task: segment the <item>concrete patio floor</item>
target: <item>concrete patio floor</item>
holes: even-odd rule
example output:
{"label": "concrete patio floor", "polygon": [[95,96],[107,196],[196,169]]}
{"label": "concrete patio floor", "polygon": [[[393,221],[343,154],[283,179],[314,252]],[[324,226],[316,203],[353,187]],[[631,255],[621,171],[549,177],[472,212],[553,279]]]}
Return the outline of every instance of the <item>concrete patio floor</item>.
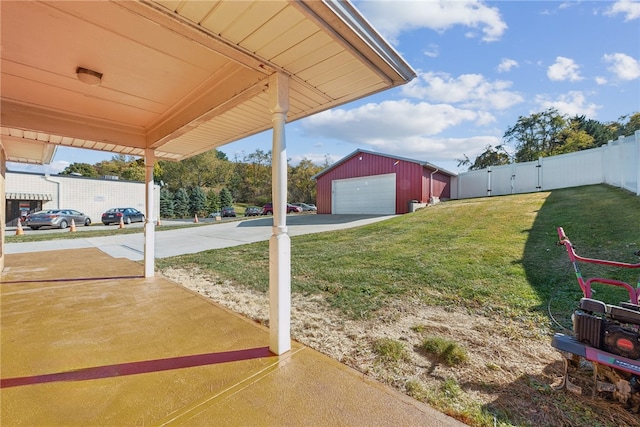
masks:
{"label": "concrete patio floor", "polygon": [[279,357],[268,351],[268,330],[163,277],[143,278],[143,265],[121,258],[114,258],[95,248],[86,248],[6,255],[0,293],[1,349],[0,426],[137,426],[160,425],[237,426],[459,426],[463,424],[294,341],[291,351]]}

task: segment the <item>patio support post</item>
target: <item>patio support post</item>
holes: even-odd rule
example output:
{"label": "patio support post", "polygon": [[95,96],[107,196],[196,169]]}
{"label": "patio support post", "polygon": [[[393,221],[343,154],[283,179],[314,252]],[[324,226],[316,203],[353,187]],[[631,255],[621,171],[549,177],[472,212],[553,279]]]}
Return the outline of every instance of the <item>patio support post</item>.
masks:
{"label": "patio support post", "polygon": [[145,206],[144,241],[144,277],[149,278],[154,277],[155,259],[155,220],[154,191],[154,183],[153,174],[155,163],[155,153],[153,149],[145,149],[145,197],[146,201]]}
{"label": "patio support post", "polygon": [[270,109],[272,116],[273,135],[272,150],[272,187],[273,209],[273,233],[269,241],[269,277],[270,311],[269,321],[270,337],[270,351],[279,356],[291,349],[290,330],[291,292],[290,288],[291,258],[291,247],[286,224],[287,182],[287,163],[285,133],[286,118],[289,106],[288,93],[288,76],[280,73],[276,73],[270,76],[269,83]]}

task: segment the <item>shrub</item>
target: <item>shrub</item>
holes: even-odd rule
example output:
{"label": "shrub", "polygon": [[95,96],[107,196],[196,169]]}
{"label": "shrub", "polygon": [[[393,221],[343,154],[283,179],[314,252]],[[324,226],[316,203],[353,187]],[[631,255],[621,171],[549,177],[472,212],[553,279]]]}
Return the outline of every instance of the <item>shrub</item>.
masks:
{"label": "shrub", "polygon": [[451,366],[458,365],[464,363],[468,360],[468,355],[465,349],[453,341],[442,337],[426,337],[421,344],[421,348],[425,351],[436,356],[440,360]]}
{"label": "shrub", "polygon": [[374,352],[378,354],[380,358],[385,361],[399,362],[408,358],[408,354],[405,347],[404,343],[388,338],[382,338],[376,340],[373,345]]}

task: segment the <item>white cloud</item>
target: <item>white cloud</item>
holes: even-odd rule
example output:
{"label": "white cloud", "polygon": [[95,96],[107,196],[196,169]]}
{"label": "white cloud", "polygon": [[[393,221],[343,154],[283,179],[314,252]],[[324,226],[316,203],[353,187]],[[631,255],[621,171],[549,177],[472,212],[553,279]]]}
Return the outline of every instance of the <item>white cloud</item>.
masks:
{"label": "white cloud", "polygon": [[512,59],[507,58],[503,58],[500,64],[498,65],[497,70],[500,73],[505,72],[509,72],[512,68],[517,67],[519,66],[518,62]]}
{"label": "white cloud", "polygon": [[8,161],[6,165],[8,170],[13,171],[17,171],[47,174],[55,175],[65,170],[70,164],[68,161],[58,160],[46,165],[38,165],[21,163],[9,162]]}
{"label": "white cloud", "polygon": [[429,44],[428,48],[423,51],[424,55],[431,58],[434,58],[439,56],[439,46],[435,44],[431,43],[432,44]]}
{"label": "white cloud", "polygon": [[458,125],[464,122],[472,122],[481,117],[478,113],[467,109],[459,109],[445,104],[412,103],[406,100],[399,101],[387,101],[377,104],[372,102],[350,110],[339,108],[320,113],[303,120],[302,126],[306,134],[313,136],[321,136],[341,140],[370,143],[373,139],[389,139],[438,134],[450,127]]}
{"label": "white cloud", "polygon": [[382,33],[384,37],[393,42],[397,41],[398,36],[403,32],[423,28],[431,29],[439,32],[443,32],[456,25],[460,25],[481,30],[483,41],[490,42],[499,40],[508,27],[503,20],[498,9],[494,7],[489,7],[480,1],[474,0],[442,1],[425,0],[421,1],[360,1],[355,4],[373,24],[376,29]]}
{"label": "white cloud", "polygon": [[437,102],[450,103],[459,103],[462,107],[489,110],[503,110],[522,102],[523,98],[519,93],[507,90],[511,87],[512,82],[503,80],[489,81],[479,74],[464,74],[455,78],[446,73],[427,72],[429,73],[419,73],[419,77],[402,87],[401,91],[405,96]]}
{"label": "white cloud", "polygon": [[614,3],[611,7],[606,10],[604,14],[610,16],[614,16],[618,14],[625,14],[625,22],[640,18],[640,2],[636,1],[626,0],[622,0]]}
{"label": "white cloud", "polygon": [[611,64],[608,68],[619,80],[632,80],[640,78],[640,62],[632,57],[622,53],[616,53],[612,54],[605,54],[602,59],[607,63]]}
{"label": "white cloud", "polygon": [[608,83],[608,80],[604,77],[599,76],[595,77],[595,82],[599,85],[604,85]]}
{"label": "white cloud", "polygon": [[466,154],[471,160],[483,152],[487,145],[495,146],[501,143],[501,139],[493,136],[476,136],[467,138],[429,138],[419,137],[407,138],[400,141],[376,141],[370,145],[373,150],[383,153],[390,153],[400,156],[414,159],[427,161],[438,164],[439,161],[452,161],[463,158]]}
{"label": "white cloud", "polygon": [[580,115],[584,115],[591,118],[596,118],[597,112],[601,107],[593,103],[588,103],[584,94],[579,91],[571,91],[566,94],[560,95],[555,99],[551,99],[545,95],[537,95],[535,101],[540,107],[536,111],[546,110],[550,108],[556,108],[560,114],[565,114],[571,116]]}
{"label": "white cloud", "polygon": [[[464,153],[471,157],[481,153],[488,144],[495,145],[500,143],[500,138],[493,136],[473,136],[466,138],[436,137],[454,126],[472,123],[476,124],[493,121],[493,116],[488,113],[478,112],[442,104],[430,104],[425,102],[415,103],[404,101],[386,101],[379,104],[370,103],[351,110],[336,109],[323,112],[302,120],[301,125],[307,137],[331,139],[353,145],[353,150],[360,148],[429,161],[453,161]],[[320,159],[324,162],[324,154]]]}
{"label": "white cloud", "polygon": [[567,9],[576,5],[578,4],[574,2],[563,2],[557,7],[560,9]]}
{"label": "white cloud", "polygon": [[555,81],[577,81],[582,79],[579,72],[579,67],[572,59],[564,57],[558,56],[555,63],[548,67],[547,74],[550,80]]}

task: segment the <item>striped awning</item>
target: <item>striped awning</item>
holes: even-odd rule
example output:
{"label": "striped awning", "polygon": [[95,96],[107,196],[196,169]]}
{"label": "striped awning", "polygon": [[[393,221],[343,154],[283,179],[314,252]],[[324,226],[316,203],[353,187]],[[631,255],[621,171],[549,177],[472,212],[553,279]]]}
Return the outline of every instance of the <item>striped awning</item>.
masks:
{"label": "striped awning", "polygon": [[36,193],[22,193],[6,192],[6,200],[38,200],[49,201],[53,200],[52,194]]}

